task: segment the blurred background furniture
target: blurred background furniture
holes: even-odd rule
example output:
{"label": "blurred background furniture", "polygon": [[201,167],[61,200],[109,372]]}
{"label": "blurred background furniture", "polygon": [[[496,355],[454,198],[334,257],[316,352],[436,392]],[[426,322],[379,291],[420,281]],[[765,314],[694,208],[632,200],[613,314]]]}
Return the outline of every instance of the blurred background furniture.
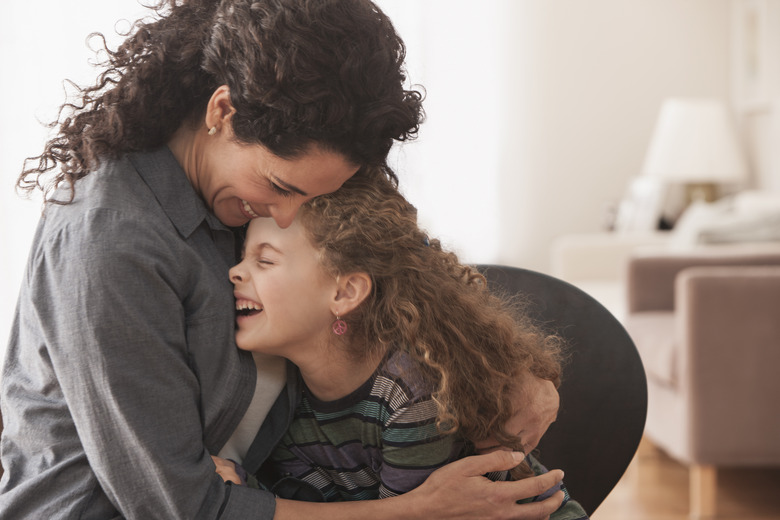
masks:
{"label": "blurred background furniture", "polygon": [[580,289],[553,277],[529,270],[495,265],[479,265],[479,269],[487,277],[490,289],[520,295],[529,303],[532,316],[566,339],[570,355],[564,368],[562,384],[559,389],[561,404],[557,421],[551,426],[538,447],[540,461],[549,468],[559,468],[565,471],[565,482],[573,498],[591,515],[621,478],[633,457],[642,436],[647,406],[647,386],[642,363],[633,342],[620,323],[599,303]]}
{"label": "blurred background furniture", "polygon": [[663,246],[670,242],[670,233],[661,231],[646,231],[634,233],[588,233],[565,235],[557,238],[552,245],[551,258],[551,274],[576,286],[592,296],[611,312],[620,321],[624,320],[626,312],[624,273],[628,258],[636,249],[648,246]]}
{"label": "blurred background furniture", "polygon": [[667,98],[662,105],[642,169],[642,175],[658,178],[669,184],[680,184],[684,189],[683,208],[692,202],[699,200],[710,202],[717,200],[723,187],[743,185],[748,179],[749,170],[733,120],[725,102],[716,98]]}
{"label": "blurred background furniture", "polygon": [[633,255],[628,261],[627,280],[628,307],[625,325],[640,352],[648,377],[648,413],[645,435],[657,446],[690,468],[691,517],[708,517],[716,514],[717,466],[780,466],[780,416],[778,405],[780,386],[777,370],[780,365],[780,244],[752,244],[707,247],[693,252],[657,251]]}
{"label": "blurred background furniture", "polygon": [[645,438],[690,468],[691,516],[706,516],[715,514],[718,467],[780,466],[780,418],[777,401],[780,396],[780,386],[774,373],[780,365],[780,192],[746,190],[711,203],[694,201],[682,214],[671,231],[642,231],[568,235],[557,238],[552,249],[552,274],[580,287],[605,305],[624,324],[638,349],[647,373],[649,400]]}
{"label": "blurred background furniture", "polygon": [[780,192],[744,190],[713,203],[694,201],[677,219],[673,230],[661,231],[649,228],[631,229],[620,228],[612,232],[570,234],[557,237],[551,247],[551,274],[580,288],[595,298],[612,312],[621,321],[625,319],[627,308],[625,289],[628,258],[645,250],[691,253],[716,246],[729,247],[738,250],[744,247],[780,249]]}

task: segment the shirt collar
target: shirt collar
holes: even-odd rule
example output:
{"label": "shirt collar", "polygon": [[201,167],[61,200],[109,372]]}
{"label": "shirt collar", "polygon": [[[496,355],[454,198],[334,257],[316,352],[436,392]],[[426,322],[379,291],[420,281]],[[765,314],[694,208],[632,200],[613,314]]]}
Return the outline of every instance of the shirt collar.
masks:
{"label": "shirt collar", "polygon": [[205,219],[211,229],[220,230],[229,230],[209,210],[203,201],[198,195],[174,155],[166,145],[155,150],[130,154],[130,159],[144,181],[148,185],[166,214],[181,235],[186,238],[190,236]]}

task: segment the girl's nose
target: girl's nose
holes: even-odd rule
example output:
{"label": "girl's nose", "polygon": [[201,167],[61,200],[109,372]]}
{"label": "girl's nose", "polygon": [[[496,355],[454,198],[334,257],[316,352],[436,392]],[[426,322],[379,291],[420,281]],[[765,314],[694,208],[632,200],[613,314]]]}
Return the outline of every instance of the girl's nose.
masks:
{"label": "girl's nose", "polygon": [[244,280],[243,279],[240,270],[239,266],[240,268],[241,262],[231,268],[229,271],[229,278],[232,283],[238,283]]}

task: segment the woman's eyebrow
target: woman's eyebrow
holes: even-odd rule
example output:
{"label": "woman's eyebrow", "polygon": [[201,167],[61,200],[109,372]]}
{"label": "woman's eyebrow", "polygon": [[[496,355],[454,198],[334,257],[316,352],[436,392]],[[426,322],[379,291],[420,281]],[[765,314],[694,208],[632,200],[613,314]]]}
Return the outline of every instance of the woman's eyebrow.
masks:
{"label": "woman's eyebrow", "polygon": [[298,194],[302,196],[308,196],[308,193],[295,186],[288,183],[280,179],[274,175],[271,176],[272,181],[278,184],[288,190]]}

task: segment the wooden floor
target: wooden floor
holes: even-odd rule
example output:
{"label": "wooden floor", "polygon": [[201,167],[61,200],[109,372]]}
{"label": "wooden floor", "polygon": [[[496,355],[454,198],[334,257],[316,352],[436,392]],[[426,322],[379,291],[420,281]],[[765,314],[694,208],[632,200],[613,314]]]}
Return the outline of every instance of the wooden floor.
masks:
{"label": "wooden floor", "polygon": [[[592,520],[688,520],[688,472],[686,467],[679,464],[644,440],[626,473],[613,491],[592,516]],[[780,468],[766,469],[727,469],[718,470],[717,520],[780,520]]]}

